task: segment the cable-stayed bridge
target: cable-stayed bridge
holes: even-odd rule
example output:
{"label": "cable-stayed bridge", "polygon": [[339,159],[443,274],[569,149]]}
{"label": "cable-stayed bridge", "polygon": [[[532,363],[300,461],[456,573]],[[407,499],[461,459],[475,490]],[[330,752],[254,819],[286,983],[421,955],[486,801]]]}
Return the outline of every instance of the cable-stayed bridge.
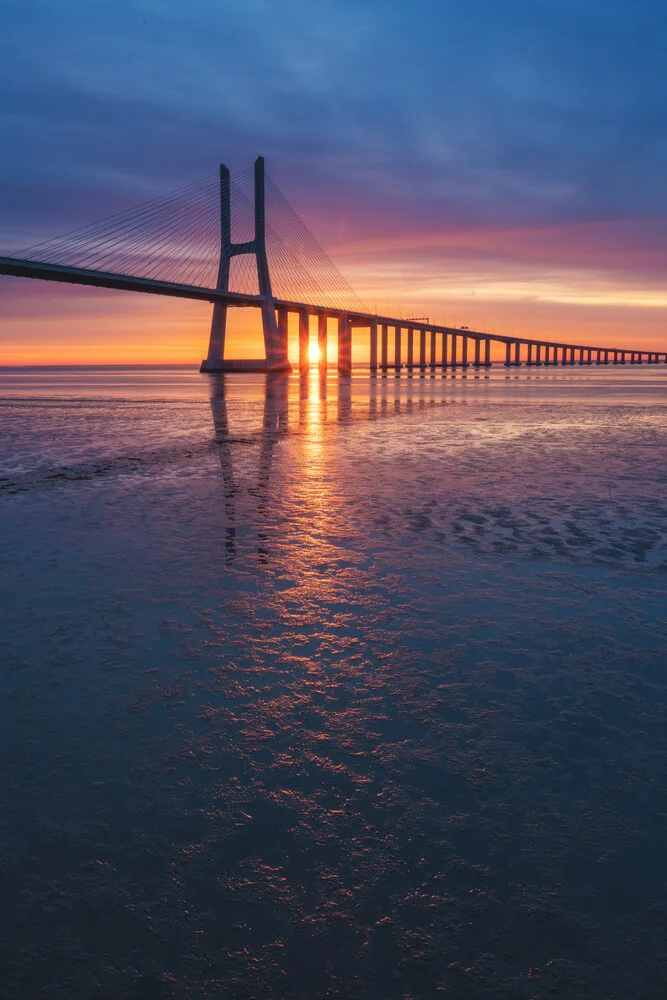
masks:
{"label": "cable-stayed bridge", "polygon": [[[252,169],[233,176],[224,165],[218,175],[195,183],[98,222],[28,248],[15,255],[0,257],[0,274],[156,294],[212,302],[213,313],[207,358],[202,362],[201,371],[288,371],[288,313],[299,315],[299,367],[308,368],[311,316],[317,316],[320,361],[326,363],[329,319],[337,320],[338,370],[351,371],[353,330],[367,331],[370,371],[433,370],[440,368],[490,367],[492,345],[499,345],[506,366],[541,365],[667,363],[667,352],[622,349],[513,337],[371,314],[265,171],[261,156]],[[225,351],[227,312],[230,307],[260,308],[266,357],[262,360],[227,359]]]}

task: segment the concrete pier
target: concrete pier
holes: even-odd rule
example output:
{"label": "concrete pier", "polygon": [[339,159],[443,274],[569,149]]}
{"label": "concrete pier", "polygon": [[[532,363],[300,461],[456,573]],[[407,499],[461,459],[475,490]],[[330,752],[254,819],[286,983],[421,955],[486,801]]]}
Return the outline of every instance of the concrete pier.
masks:
{"label": "concrete pier", "polygon": [[310,360],[309,356],[310,342],[310,322],[308,310],[302,309],[298,312],[299,324],[299,367],[302,372],[309,367]]}
{"label": "concrete pier", "polygon": [[342,373],[347,373],[351,372],[352,365],[351,346],[351,329],[349,317],[345,314],[339,316],[338,321],[338,371]]}
{"label": "concrete pier", "polygon": [[378,349],[378,329],[377,318],[371,321],[370,330],[370,369],[373,373],[377,371]]}

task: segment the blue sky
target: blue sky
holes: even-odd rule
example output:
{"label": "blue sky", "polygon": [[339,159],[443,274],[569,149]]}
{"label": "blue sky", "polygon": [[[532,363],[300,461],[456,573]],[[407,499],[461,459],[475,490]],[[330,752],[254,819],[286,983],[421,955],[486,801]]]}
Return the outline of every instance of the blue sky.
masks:
{"label": "blue sky", "polygon": [[98,193],[103,199],[178,183],[206,173],[221,157],[238,169],[263,152],[282,186],[306,186],[311,197],[325,188],[390,207],[393,201],[471,219],[600,218],[663,214],[667,205],[667,78],[664,49],[667,32],[667,6],[656,2],[488,2],[319,2],[246,0],[133,2],[126,0],[4,0],[0,66],[3,100],[2,187],[17,184],[21,192],[35,185],[77,201],[77,189]]}

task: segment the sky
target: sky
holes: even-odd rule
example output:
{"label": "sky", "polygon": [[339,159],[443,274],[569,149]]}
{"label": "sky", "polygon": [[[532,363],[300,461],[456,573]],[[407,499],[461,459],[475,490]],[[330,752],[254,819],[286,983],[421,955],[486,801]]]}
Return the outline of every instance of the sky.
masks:
{"label": "sky", "polygon": [[[211,174],[222,160],[238,172],[263,154],[270,174],[370,309],[501,333],[667,349],[667,59],[667,5],[648,0],[354,0],[0,0],[0,252],[13,252]],[[210,306],[131,294],[0,277],[0,363],[197,362],[205,355]],[[230,319],[230,346],[242,355],[254,353],[245,315]]]}

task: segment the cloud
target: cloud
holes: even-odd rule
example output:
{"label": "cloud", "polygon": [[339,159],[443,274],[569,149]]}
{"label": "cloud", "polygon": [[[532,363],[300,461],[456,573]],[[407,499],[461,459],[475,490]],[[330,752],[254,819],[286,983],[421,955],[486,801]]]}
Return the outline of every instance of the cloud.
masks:
{"label": "cloud", "polygon": [[278,179],[307,189],[307,200],[333,193],[388,206],[395,199],[417,212],[462,218],[539,219],[635,215],[667,210],[662,181],[666,156],[666,77],[660,39],[667,15],[658,3],[574,3],[473,0],[441,3],[326,2],[313,5],[300,0],[224,2],[100,2],[34,0],[33,4],[11,4],[2,55],[2,87],[6,91],[4,176],[55,174],[63,181],[94,175],[102,190],[135,183],[142,191],[156,176],[182,183],[223,156],[237,167],[262,151],[275,161]]}

